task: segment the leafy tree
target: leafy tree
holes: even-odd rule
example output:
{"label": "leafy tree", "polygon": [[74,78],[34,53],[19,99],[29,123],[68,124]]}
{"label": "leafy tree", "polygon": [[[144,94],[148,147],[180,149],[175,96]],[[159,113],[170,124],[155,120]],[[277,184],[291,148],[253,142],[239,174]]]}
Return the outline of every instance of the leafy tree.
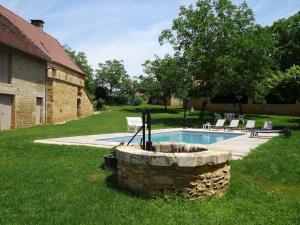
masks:
{"label": "leafy tree", "polygon": [[287,19],[282,19],[276,22],[269,28],[273,33],[277,41],[275,54],[275,58],[280,67],[281,70],[284,71],[294,65],[300,65],[300,12],[299,12]]}
{"label": "leafy tree", "polygon": [[144,68],[144,72],[150,77],[152,77],[158,82],[160,91],[158,92],[164,100],[165,110],[167,110],[167,99],[171,98],[173,94],[176,94],[183,95],[184,88],[181,88],[183,81],[182,83],[182,78],[181,69],[178,63],[175,58],[174,58],[169,55],[167,55],[162,59],[157,56],[154,57],[156,58],[152,61],[148,60],[143,64]]}
{"label": "leafy tree", "polygon": [[85,80],[85,87],[89,94],[94,95],[95,93],[96,86],[92,67],[89,65],[86,54],[83,52],[76,52],[76,51],[71,49],[68,45],[64,45],[63,47],[65,51],[76,64],[85,74],[86,75]]}
{"label": "leafy tree", "polygon": [[300,66],[296,65],[290,68],[284,72],[278,71],[280,72],[275,73],[272,77],[267,80],[269,84],[270,89],[270,93],[280,101],[285,102],[296,101],[294,100],[300,101]]}
{"label": "leafy tree", "polygon": [[112,94],[112,91],[116,89],[120,90],[120,89],[124,88],[124,86],[128,84],[128,81],[129,77],[127,73],[123,64],[123,61],[115,60],[108,60],[104,62],[106,63],[99,63],[98,68],[96,71],[96,75],[97,85],[100,86],[108,87],[110,98]]}
{"label": "leafy tree", "polygon": [[155,97],[159,97],[161,96],[160,89],[160,85],[159,83],[154,76],[150,75],[144,76],[140,75],[142,76],[139,76],[139,80],[138,91],[142,93],[148,98],[148,102],[151,103],[152,103],[152,98]]}
{"label": "leafy tree", "polygon": [[[237,6],[232,4],[229,0],[198,0],[195,6],[191,5],[187,7],[182,6],[178,17],[173,22],[172,28],[163,31],[159,39],[161,44],[168,42],[174,47],[176,57],[181,58],[184,63],[184,68],[188,71],[183,75],[193,77],[194,80],[201,80],[207,83],[207,87],[211,87],[207,91],[210,96],[218,95],[235,94],[239,102],[242,95],[247,95],[257,100],[265,91],[255,91],[263,86],[257,85],[271,72],[272,61],[271,57],[274,45],[274,41],[270,32],[263,29],[256,24],[252,11],[245,2]],[[241,104],[239,104],[241,114],[242,112]]]}

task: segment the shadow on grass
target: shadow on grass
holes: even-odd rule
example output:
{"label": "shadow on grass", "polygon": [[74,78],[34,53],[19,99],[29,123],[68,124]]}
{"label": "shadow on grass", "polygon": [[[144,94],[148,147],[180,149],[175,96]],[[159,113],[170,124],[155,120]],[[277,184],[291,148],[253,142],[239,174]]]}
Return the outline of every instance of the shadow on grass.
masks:
{"label": "shadow on grass", "polygon": [[[166,113],[171,114],[178,114],[183,110],[179,109],[173,109],[171,108],[166,110],[163,108],[150,108],[152,114]],[[150,107],[143,107],[139,108],[126,108],[122,110],[125,111],[132,113],[142,113],[142,111],[147,109],[148,108]]]}
{"label": "shadow on grass", "polygon": [[[152,125],[160,125],[168,127],[183,127],[184,125],[184,119],[182,118],[153,118],[152,121]],[[199,121],[198,118],[187,118],[186,123],[187,127],[194,128],[198,128],[202,126],[203,122]]]}

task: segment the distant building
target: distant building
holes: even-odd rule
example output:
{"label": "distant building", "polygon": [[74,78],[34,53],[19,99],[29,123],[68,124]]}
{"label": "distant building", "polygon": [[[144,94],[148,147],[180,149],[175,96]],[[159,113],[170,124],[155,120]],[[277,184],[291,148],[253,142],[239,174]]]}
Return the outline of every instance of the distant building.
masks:
{"label": "distant building", "polygon": [[84,88],[85,75],[69,57],[64,51],[62,47],[58,41],[43,30],[44,21],[40,20],[32,20],[30,23],[7,9],[0,5],[0,129],[11,129],[32,126],[36,124],[57,123],[93,114],[93,105]]}

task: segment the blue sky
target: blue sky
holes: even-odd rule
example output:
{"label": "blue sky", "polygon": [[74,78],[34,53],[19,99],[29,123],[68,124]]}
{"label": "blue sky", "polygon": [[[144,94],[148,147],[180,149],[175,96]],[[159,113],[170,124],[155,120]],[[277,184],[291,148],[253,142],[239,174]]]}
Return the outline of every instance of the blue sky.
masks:
{"label": "blue sky", "polygon": [[[4,0],[0,0],[0,4],[8,8],[16,13],[26,19],[42,19],[46,22],[45,27],[45,31],[58,39],[63,44],[67,44],[77,51],[82,51],[86,52],[91,65],[96,68],[99,62],[103,62],[108,59],[123,59],[126,68],[130,75],[133,76],[141,74],[142,70],[141,64],[147,59],[152,58],[154,54],[161,55],[172,52],[171,46],[160,46],[158,43],[158,36],[162,30],[171,26],[172,20],[178,13],[180,5],[187,5],[196,2],[196,0],[84,0]],[[247,3],[253,9],[256,16],[257,22],[263,25],[268,25],[281,18],[287,18],[300,10],[300,0],[248,0]],[[239,4],[243,0],[233,0],[234,3]]]}

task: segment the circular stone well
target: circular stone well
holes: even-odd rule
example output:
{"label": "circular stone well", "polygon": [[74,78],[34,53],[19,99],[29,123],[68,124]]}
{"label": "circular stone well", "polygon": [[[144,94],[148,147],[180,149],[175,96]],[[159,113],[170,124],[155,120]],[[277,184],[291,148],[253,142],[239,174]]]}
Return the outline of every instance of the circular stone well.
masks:
{"label": "circular stone well", "polygon": [[149,196],[156,195],[161,195],[171,191],[184,193],[190,198],[196,198],[208,196],[220,196],[225,192],[229,184],[230,176],[230,167],[228,163],[231,158],[231,153],[226,151],[208,150],[198,145],[188,145],[176,143],[161,143],[154,146],[154,151],[147,151],[143,150],[138,146],[119,146],[116,152],[116,156],[118,160],[118,183],[121,188],[134,192]]}

